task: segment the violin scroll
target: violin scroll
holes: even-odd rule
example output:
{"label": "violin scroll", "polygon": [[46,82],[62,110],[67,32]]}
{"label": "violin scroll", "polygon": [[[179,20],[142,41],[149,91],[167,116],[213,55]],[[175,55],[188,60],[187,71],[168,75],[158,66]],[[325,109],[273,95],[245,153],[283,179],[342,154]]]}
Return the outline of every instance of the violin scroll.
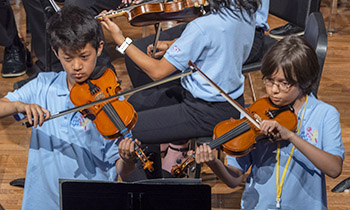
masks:
{"label": "violin scroll", "polygon": [[186,172],[187,172],[189,167],[193,164],[195,160],[194,157],[195,157],[194,154],[185,159],[180,165],[174,165],[171,170],[171,174],[176,178],[182,178],[186,176]]}

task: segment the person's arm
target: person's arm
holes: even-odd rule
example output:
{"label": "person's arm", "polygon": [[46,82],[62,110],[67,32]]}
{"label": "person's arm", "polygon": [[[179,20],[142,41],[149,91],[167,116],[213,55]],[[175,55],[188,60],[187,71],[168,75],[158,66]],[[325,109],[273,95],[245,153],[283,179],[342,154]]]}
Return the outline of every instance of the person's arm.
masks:
{"label": "person's arm", "polygon": [[217,176],[217,177],[221,180],[228,186],[232,188],[233,188],[239,185],[243,181],[244,173],[240,170],[239,169],[229,165],[228,166],[224,165],[224,163],[215,157],[215,155],[209,146],[204,144],[198,147],[197,146],[195,158],[197,164],[198,163],[206,163],[210,168]]}
{"label": "person's arm", "polygon": [[135,164],[134,161],[136,157],[134,144],[135,144],[132,139],[128,138],[125,138],[119,143],[118,148],[120,157],[116,162],[116,168],[117,172],[121,177],[123,179],[129,175],[135,168]]}
{"label": "person's arm", "polygon": [[260,125],[260,130],[265,134],[274,132],[273,133],[277,134],[280,138],[276,140],[284,139],[288,140],[301,152],[320,170],[325,174],[332,178],[336,178],[341,174],[343,161],[341,157],[329,153],[325,151],[320,149],[301,138],[296,133],[289,130],[278,123],[278,122],[270,120],[264,120]]}
{"label": "person's arm", "polygon": [[1,98],[0,101],[0,118],[4,117],[18,113],[22,113],[26,115],[29,123],[35,127],[38,125],[41,126],[44,122],[46,120],[50,118],[50,112],[46,109],[43,108],[36,104],[28,104],[18,101],[11,102],[11,101],[6,98]]}
{"label": "person's arm", "polygon": [[[177,39],[176,37],[176,39],[169,41],[158,41],[157,44],[156,49],[156,53],[154,53],[154,58],[159,58],[163,57],[166,52],[169,48]],[[147,55],[151,57],[152,57],[153,53],[153,44],[149,44],[147,48]]]}
{"label": "person's arm", "polygon": [[[142,52],[142,51],[132,44],[125,51],[130,58],[132,60],[150,77],[154,80],[159,80],[167,76],[176,71],[176,68],[169,62],[164,58],[158,60],[151,57]],[[125,37],[123,36],[122,32],[118,26],[106,16],[103,16],[101,23],[111,34],[114,40],[118,46],[121,46],[124,41],[125,41]],[[100,14],[106,13],[105,11]]]}

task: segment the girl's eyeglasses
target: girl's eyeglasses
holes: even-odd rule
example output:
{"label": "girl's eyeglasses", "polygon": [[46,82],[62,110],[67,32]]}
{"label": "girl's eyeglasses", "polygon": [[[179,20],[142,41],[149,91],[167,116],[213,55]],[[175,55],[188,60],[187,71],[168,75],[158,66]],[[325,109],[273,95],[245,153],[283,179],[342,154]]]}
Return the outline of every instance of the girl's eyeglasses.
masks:
{"label": "girl's eyeglasses", "polygon": [[291,84],[287,82],[276,82],[269,78],[264,78],[263,80],[264,84],[268,87],[273,87],[271,86],[276,85],[279,89],[281,91],[288,92],[293,85],[294,84]]}

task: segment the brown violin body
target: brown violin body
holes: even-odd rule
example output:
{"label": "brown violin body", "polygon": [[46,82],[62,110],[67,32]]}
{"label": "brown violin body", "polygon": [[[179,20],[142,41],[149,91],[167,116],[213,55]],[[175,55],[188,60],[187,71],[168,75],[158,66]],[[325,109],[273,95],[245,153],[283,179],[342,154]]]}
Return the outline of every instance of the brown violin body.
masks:
{"label": "brown violin body", "polygon": [[[280,107],[273,105],[268,98],[263,98],[256,101],[247,109],[244,108],[233,99],[197,67],[193,62],[189,61],[189,65],[191,69],[196,69],[205,80],[214,88],[234,107],[244,116],[242,119],[236,120],[232,119],[226,120],[217,124],[214,129],[213,141],[209,143],[211,149],[217,148],[222,145],[224,151],[231,156],[242,156],[248,154],[253,149],[258,139],[267,137],[273,140],[279,137],[272,132],[265,136],[260,132],[260,125],[263,120],[276,120],[279,124],[292,131],[295,130],[298,122],[297,117],[292,106],[290,105]],[[173,176],[181,177],[188,167],[195,155],[189,157],[180,165],[175,165],[172,169]]]}
{"label": "brown violin body", "polygon": [[[122,135],[119,130],[116,126],[114,121],[115,115],[114,111],[116,111],[118,115],[128,129],[129,131],[133,128],[137,121],[137,114],[131,104],[124,100],[119,100],[117,99],[107,103],[103,103],[95,105],[85,110],[81,111],[84,115],[92,120],[95,124],[98,131],[107,139],[114,139],[119,137]],[[121,90],[120,85],[116,80],[116,77],[114,73],[111,69],[107,69],[105,73],[101,77],[96,80],[91,80],[88,82],[82,84],[78,84],[74,85],[70,93],[70,98],[73,104],[77,106],[85,104],[104,98],[117,94]],[[99,89],[93,91],[93,94],[89,94],[91,85],[96,85]]]}
{"label": "brown violin body", "polygon": [[[237,120],[231,118],[231,119],[223,121],[217,124],[214,129],[214,135],[213,137],[214,141],[228,132],[234,128],[241,126],[245,123],[249,125],[250,129],[242,133],[236,137],[227,142],[222,144],[222,148],[228,155],[233,156],[242,156],[247,154],[253,149],[257,139],[261,134],[258,129],[244,118]],[[248,111],[255,120],[259,123],[264,120],[275,120],[283,126],[290,130],[295,130],[297,125],[297,117],[295,113],[290,109],[286,107],[282,110],[270,103],[269,98],[261,98],[252,104],[248,109]]]}
{"label": "brown violin body", "polygon": [[[214,129],[213,141],[209,143],[210,148],[213,149],[222,146],[225,153],[231,156],[243,156],[248,154],[252,150],[253,150],[257,140],[261,137],[267,137],[260,133],[259,129],[250,123],[246,118],[238,119],[238,120],[231,118],[231,119],[223,121],[217,124]],[[270,102],[268,98],[261,98],[252,104],[247,110],[254,119],[259,123],[264,120],[275,120],[283,126],[290,130],[295,130],[297,125],[297,117],[291,106],[280,107],[276,107],[272,104]],[[180,178],[186,176],[185,174],[189,167],[194,161],[195,154],[186,159],[179,165],[173,166],[171,172],[174,177]],[[273,136],[269,137],[273,139]]]}
{"label": "brown violin body", "polygon": [[[105,15],[111,17],[115,17],[124,15],[127,19],[130,24],[134,26],[143,26],[152,25],[164,21],[169,21],[174,20],[188,22],[204,14],[204,8],[209,4],[204,0],[182,0],[180,1],[174,1],[166,3],[162,2],[158,2],[144,3],[137,5],[130,6],[130,7],[114,11]],[[101,18],[98,15],[97,18]]]}
{"label": "brown violin body", "polygon": [[[107,139],[115,139],[121,136],[131,138],[133,137],[130,131],[135,125],[137,120],[137,115],[131,104],[124,100],[112,99],[114,100],[96,104],[84,110],[81,110],[84,116],[92,120],[95,124],[98,131]],[[117,94],[121,90],[120,85],[117,81],[114,73],[111,69],[107,69],[102,76],[95,80],[88,80],[81,84],[75,84],[70,93],[70,99],[74,105],[78,106],[100,100]],[[148,159],[136,141],[134,145],[136,154],[142,163],[144,169],[148,169],[151,173],[154,169],[152,165],[154,163]]]}

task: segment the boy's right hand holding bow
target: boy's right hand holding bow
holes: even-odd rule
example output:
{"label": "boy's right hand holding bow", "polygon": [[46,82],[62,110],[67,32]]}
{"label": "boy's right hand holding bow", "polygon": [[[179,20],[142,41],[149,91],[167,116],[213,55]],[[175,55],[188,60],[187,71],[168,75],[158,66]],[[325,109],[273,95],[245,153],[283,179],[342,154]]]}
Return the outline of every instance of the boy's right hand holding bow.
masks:
{"label": "boy's right hand holding bow", "polygon": [[50,111],[36,104],[28,104],[18,101],[10,102],[7,98],[4,98],[0,99],[0,117],[3,117],[19,113],[25,114],[27,118],[29,123],[35,127],[37,127],[37,125],[41,126],[44,122],[44,121],[49,119],[50,117]]}

